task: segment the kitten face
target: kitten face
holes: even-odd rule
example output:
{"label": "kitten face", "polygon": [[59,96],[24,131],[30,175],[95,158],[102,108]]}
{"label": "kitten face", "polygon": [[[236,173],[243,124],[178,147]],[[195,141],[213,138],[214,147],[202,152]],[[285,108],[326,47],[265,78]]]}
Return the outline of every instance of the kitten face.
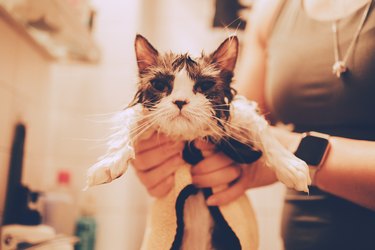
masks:
{"label": "kitten face", "polygon": [[203,54],[199,57],[193,59],[187,54],[178,54],[168,53],[161,56],[144,37],[137,35],[135,43],[136,53],[140,79],[137,92],[133,104],[139,103],[143,105],[145,113],[145,124],[156,127],[160,131],[168,135],[186,140],[190,140],[200,137],[210,136],[217,139],[224,135],[222,125],[229,117],[229,104],[233,97],[234,91],[230,86],[238,51],[238,41],[236,37],[231,37],[225,40],[215,52],[207,56]]}

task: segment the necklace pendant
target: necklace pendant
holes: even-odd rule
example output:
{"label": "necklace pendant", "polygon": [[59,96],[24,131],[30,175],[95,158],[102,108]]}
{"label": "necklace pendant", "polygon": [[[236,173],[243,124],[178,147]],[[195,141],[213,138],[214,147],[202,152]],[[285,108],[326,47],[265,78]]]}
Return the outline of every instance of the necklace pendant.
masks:
{"label": "necklace pendant", "polygon": [[334,74],[338,77],[336,78],[340,78],[342,74],[346,72],[347,70],[347,68],[345,62],[341,61],[336,61],[333,66],[332,69],[333,74]]}

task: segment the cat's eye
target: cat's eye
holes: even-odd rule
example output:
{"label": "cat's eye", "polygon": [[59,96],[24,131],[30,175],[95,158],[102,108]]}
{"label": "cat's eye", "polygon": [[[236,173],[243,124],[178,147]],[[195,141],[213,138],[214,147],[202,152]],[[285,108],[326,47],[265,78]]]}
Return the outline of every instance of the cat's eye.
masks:
{"label": "cat's eye", "polygon": [[168,88],[168,82],[164,80],[159,79],[155,79],[151,81],[151,83],[152,87],[158,91],[162,92],[167,90]]}
{"label": "cat's eye", "polygon": [[204,92],[212,88],[215,84],[215,82],[210,80],[205,80],[207,81],[198,82],[197,85],[198,89],[199,89]]}

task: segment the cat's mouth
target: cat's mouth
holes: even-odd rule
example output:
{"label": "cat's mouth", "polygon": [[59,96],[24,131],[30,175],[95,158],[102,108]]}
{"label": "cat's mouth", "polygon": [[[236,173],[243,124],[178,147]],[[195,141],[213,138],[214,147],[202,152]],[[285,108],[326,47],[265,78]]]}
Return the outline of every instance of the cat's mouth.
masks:
{"label": "cat's mouth", "polygon": [[188,117],[181,113],[178,114],[176,114],[173,118],[172,116],[171,121],[180,121],[191,122],[191,121]]}

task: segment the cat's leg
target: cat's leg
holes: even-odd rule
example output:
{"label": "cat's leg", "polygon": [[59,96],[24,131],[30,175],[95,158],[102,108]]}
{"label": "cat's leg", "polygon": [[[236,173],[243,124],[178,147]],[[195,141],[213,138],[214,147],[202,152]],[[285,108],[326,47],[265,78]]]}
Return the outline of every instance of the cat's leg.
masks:
{"label": "cat's leg", "polygon": [[248,137],[249,142],[257,149],[261,150],[263,154],[261,160],[264,160],[267,166],[274,170],[278,179],[288,187],[293,188],[299,191],[303,191],[308,192],[308,186],[311,182],[309,171],[307,164],[285,148],[273,135],[265,118],[258,113],[256,103],[248,101],[246,98],[239,96],[232,102],[231,112],[232,118],[230,128],[234,137],[236,137],[240,141],[244,141],[244,137]]}
{"label": "cat's leg", "polygon": [[142,132],[142,139],[152,134],[152,130],[145,131],[139,131],[138,124],[142,117],[140,106],[134,106],[126,109],[114,116],[113,121],[117,131],[113,133],[107,143],[108,147],[106,154],[99,159],[95,164],[88,169],[87,174],[87,184],[86,188],[96,185],[107,183],[123,175],[127,169],[129,161],[135,158],[133,144],[135,139],[134,132],[135,130],[139,134]]}
{"label": "cat's leg", "polygon": [[299,191],[303,191],[308,192],[308,187],[311,183],[311,181],[307,164],[305,162],[298,158],[283,146],[272,134],[268,127],[263,130],[259,131],[258,135],[261,146],[261,150],[263,151],[266,164],[268,166],[275,171],[277,178],[289,188],[293,188]]}

